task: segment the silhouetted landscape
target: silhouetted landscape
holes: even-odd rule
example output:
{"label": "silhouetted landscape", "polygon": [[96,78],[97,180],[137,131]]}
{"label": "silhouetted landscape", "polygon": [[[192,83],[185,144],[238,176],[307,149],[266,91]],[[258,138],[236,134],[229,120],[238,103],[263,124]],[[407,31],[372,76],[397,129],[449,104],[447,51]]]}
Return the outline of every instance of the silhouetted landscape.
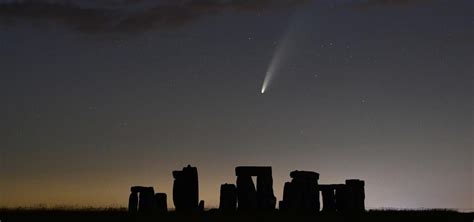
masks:
{"label": "silhouetted landscape", "polygon": [[[205,209],[204,201],[199,199],[198,169],[189,165],[181,170],[171,172],[174,178],[173,195],[174,209],[169,211],[167,204],[167,193],[155,193],[154,187],[134,186],[130,188],[129,204],[128,209],[120,208],[101,209],[97,208],[71,209],[0,209],[0,215],[4,221],[27,221],[31,220],[52,221],[212,221],[336,221],[473,221],[474,213],[462,213],[450,210],[365,210],[365,198],[364,181],[356,179],[347,179],[344,184],[318,184],[319,173],[308,171],[293,171],[289,174],[293,181],[285,183],[283,198],[279,203],[279,208],[275,209],[277,201],[273,191],[272,167],[266,166],[241,166],[234,168],[237,179],[237,184],[222,184],[220,191],[220,203],[217,209]],[[256,177],[257,185],[253,182],[252,177]],[[321,207],[320,200],[320,192],[323,202]]]}

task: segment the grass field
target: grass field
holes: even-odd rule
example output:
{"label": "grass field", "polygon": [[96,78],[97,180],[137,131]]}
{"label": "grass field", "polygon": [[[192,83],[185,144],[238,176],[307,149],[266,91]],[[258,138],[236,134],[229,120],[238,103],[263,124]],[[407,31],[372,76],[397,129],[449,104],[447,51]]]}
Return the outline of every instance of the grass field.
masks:
{"label": "grass field", "polygon": [[329,222],[350,221],[389,222],[418,221],[469,222],[474,222],[474,213],[462,213],[454,211],[442,210],[418,210],[414,211],[406,210],[373,210],[360,214],[325,214],[297,213],[283,212],[237,213],[230,213],[224,214],[214,210],[193,214],[179,214],[172,212],[162,215],[131,215],[127,213],[126,209],[117,208],[111,209],[101,209],[86,208],[82,209],[0,209],[0,222],[7,222],[28,221],[67,222],[86,221],[91,222],[114,221],[147,221],[166,222],[171,221],[214,222],[229,221],[233,222],[254,221],[287,221],[291,222],[300,221],[314,221]]}

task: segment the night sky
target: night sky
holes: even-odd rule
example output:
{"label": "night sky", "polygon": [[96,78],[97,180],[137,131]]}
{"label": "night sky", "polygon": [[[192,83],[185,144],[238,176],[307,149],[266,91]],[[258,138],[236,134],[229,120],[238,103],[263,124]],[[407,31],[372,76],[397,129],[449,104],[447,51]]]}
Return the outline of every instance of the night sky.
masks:
{"label": "night sky", "polygon": [[[474,209],[473,117],[474,1],[468,0],[204,0],[0,0],[0,206],[64,205],[85,206],[126,206],[131,185],[155,186],[155,191],[168,193],[169,206],[173,206],[171,197],[173,180],[171,172],[189,164],[199,168],[200,198],[206,201],[206,207],[218,207],[219,188],[222,183],[235,183],[234,167],[241,165],[269,165],[273,167],[274,188],[277,199],[281,200],[283,183],[290,180],[289,172],[293,170],[311,170],[320,173],[320,183],[343,183],[348,177],[366,180],[366,205],[370,208],[394,207],[407,208],[441,208]],[[265,93],[261,93],[266,78]]]}

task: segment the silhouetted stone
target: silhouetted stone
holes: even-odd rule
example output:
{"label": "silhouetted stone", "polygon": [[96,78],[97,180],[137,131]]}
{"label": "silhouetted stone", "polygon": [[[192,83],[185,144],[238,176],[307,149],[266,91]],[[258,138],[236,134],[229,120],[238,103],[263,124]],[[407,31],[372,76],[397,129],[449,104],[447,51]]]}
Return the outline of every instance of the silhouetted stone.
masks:
{"label": "silhouetted stone", "polygon": [[139,202],[138,211],[141,212],[149,212],[153,211],[155,203],[154,198],[154,191],[153,187],[148,187],[143,190],[139,192]]}
{"label": "silhouetted stone", "polygon": [[146,191],[148,188],[149,187],[139,186],[132,186],[130,189],[132,193],[137,193]]}
{"label": "silhouetted stone", "polygon": [[204,210],[205,204],[204,200],[201,200],[198,205],[198,210],[199,212],[203,212]]}
{"label": "silhouetted stone", "polygon": [[291,182],[285,183],[283,196],[283,200],[281,206],[283,210],[310,210],[319,211],[320,206],[319,199],[319,190],[318,186],[319,174],[315,172],[307,171],[294,171],[289,174],[293,178]]}
{"label": "silhouetted stone", "polygon": [[351,194],[351,202],[350,209],[354,211],[365,211],[365,194],[364,187],[365,183],[363,180],[353,179],[349,179],[351,180],[346,180],[346,187],[347,185],[350,190]]}
{"label": "silhouetted stone", "polygon": [[358,212],[365,211],[365,200],[364,181],[355,179],[346,180],[346,184],[335,185],[335,190],[336,208],[338,212]]}
{"label": "silhouetted stone", "polygon": [[177,212],[178,211],[196,211],[198,208],[199,195],[198,192],[198,173],[196,167],[191,167],[189,164],[186,168],[185,166],[182,171],[173,171],[174,182],[173,189],[173,201]]}
{"label": "silhouetted stone", "polygon": [[155,206],[156,212],[161,213],[167,212],[168,211],[167,204],[167,197],[166,193],[156,193],[155,196]]}
{"label": "silhouetted stone", "polygon": [[259,209],[269,210],[270,209],[275,209],[276,201],[276,197],[274,196],[273,187],[273,181],[271,173],[270,174],[266,174],[258,176],[257,177],[257,205]]}
{"label": "silhouetted stone", "polygon": [[342,185],[337,185],[335,190],[336,200],[336,208],[338,212],[345,212],[349,211],[352,207],[353,206],[353,202],[350,188],[346,185],[344,184],[340,184]]}
{"label": "silhouetted stone", "polygon": [[252,210],[257,209],[257,192],[256,190],[252,179],[251,176],[238,176],[237,179],[237,193],[238,209],[241,210]]}
{"label": "silhouetted stone", "polygon": [[235,211],[236,209],[237,203],[237,199],[236,186],[233,184],[222,184],[220,190],[220,202],[219,209],[222,211]]}
{"label": "silhouetted stone", "polygon": [[[276,198],[273,192],[273,186],[272,171],[271,167],[257,167],[243,166],[235,168],[237,179],[237,194],[238,210],[248,210],[259,209],[266,210],[275,209],[276,202]],[[257,185],[256,189],[251,177],[256,175],[257,179]]]}
{"label": "silhouetted stone", "polygon": [[290,172],[290,177],[294,179],[306,179],[312,181],[318,181],[319,179],[319,174],[315,172],[309,171],[300,171],[297,170]]}
{"label": "silhouetted stone", "polygon": [[136,192],[132,192],[129,197],[129,201],[128,208],[130,213],[134,213],[138,212],[138,193]]}
{"label": "silhouetted stone", "polygon": [[[352,179],[345,180],[345,184],[318,185],[319,173],[308,171],[293,171],[290,173],[291,181],[284,184],[283,200],[279,202],[280,210],[299,210],[314,211],[318,212],[320,208],[319,197],[319,192],[322,192],[323,207],[322,211],[329,212],[361,212],[365,211],[365,184],[364,180]],[[219,210],[224,211],[233,211],[238,207],[239,210],[270,210],[275,208],[276,203],[276,199],[273,192],[273,186],[272,171],[271,167],[236,167],[235,172],[237,176],[237,185],[225,184],[221,185]],[[173,200],[177,211],[189,211],[193,212],[204,211],[204,201],[199,201],[198,186],[198,177],[197,168],[188,166],[179,171],[173,171],[174,182],[173,189]],[[164,192],[155,194],[154,187],[134,186],[130,188],[130,192],[128,208],[130,213],[143,212],[167,212],[167,196]],[[252,176],[256,176],[256,187],[252,179]]]}
{"label": "silhouetted stone", "polygon": [[283,195],[283,199],[279,204],[279,209],[282,210],[288,210],[294,208],[295,204],[294,201],[295,203],[294,193],[295,193],[293,184],[291,182],[287,182],[284,184]]}
{"label": "silhouetted stone", "polygon": [[131,193],[129,197],[129,212],[150,212],[155,208],[154,191],[153,187],[152,187],[133,186],[135,187],[131,187]]}
{"label": "silhouetted stone", "polygon": [[321,192],[322,196],[323,205],[322,207],[322,211],[327,212],[335,212],[336,210],[336,201],[335,190],[337,185],[319,185],[319,188]]}

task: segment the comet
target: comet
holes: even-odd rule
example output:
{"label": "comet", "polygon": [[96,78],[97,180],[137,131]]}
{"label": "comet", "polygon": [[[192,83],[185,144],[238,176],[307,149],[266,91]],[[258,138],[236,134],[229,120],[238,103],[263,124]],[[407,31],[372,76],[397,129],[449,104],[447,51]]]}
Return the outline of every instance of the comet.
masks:
{"label": "comet", "polygon": [[288,53],[290,42],[291,32],[287,31],[282,40],[278,43],[273,55],[266,72],[263,82],[261,90],[261,94],[264,94],[268,89],[275,76],[281,68],[283,59],[285,58]]}

